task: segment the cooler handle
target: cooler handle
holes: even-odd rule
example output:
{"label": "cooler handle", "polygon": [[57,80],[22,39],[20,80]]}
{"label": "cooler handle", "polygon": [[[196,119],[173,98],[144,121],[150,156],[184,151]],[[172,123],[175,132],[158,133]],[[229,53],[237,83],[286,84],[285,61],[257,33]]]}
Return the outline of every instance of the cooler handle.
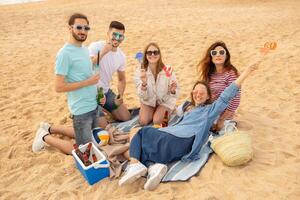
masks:
{"label": "cooler handle", "polygon": [[95,169],[102,168],[108,168],[109,167],[109,163],[106,164],[94,163],[93,166]]}

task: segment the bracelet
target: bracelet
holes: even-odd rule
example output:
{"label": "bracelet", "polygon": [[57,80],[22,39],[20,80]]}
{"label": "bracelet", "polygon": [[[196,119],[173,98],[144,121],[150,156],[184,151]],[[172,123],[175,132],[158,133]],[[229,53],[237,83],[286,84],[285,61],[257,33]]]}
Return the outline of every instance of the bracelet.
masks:
{"label": "bracelet", "polygon": [[146,87],[147,85],[147,83],[142,83],[142,87]]}

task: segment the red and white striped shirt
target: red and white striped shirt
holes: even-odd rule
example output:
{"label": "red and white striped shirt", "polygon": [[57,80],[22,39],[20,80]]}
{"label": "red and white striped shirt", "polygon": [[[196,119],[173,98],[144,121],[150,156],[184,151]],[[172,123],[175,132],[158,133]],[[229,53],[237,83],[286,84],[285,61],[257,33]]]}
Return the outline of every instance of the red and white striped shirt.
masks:
{"label": "red and white striped shirt", "polygon": [[[234,81],[236,80],[238,76],[237,76],[233,70],[228,70],[230,71],[226,71],[223,73],[218,73],[214,72],[211,76],[211,81],[210,79],[209,85],[211,92],[212,96],[212,100],[215,101],[225,89],[227,87]],[[239,105],[240,101],[240,91],[236,96],[236,97],[231,100],[228,106],[225,111],[227,110],[233,112],[235,112],[237,109]]]}

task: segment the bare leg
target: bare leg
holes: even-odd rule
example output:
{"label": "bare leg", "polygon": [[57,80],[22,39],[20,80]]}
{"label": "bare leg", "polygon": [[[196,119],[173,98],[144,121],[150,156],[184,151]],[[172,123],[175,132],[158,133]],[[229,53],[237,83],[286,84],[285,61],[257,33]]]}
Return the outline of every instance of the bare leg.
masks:
{"label": "bare leg", "polygon": [[44,141],[51,146],[52,146],[58,149],[64,153],[67,154],[71,154],[71,153],[73,149],[73,142],[71,141],[64,140],[53,136],[51,135],[47,135],[44,137]]}
{"label": "bare leg", "polygon": [[51,135],[52,134],[58,134],[70,137],[70,138],[74,138],[75,136],[73,127],[69,127],[62,125],[52,125],[50,128]]}
{"label": "bare leg", "polygon": [[121,104],[116,110],[112,111],[112,114],[115,119],[122,121],[126,121],[130,120],[131,116],[127,108],[124,104]]}
{"label": "bare leg", "polygon": [[123,156],[128,160],[130,160],[129,150],[127,150],[127,151],[123,153]]}
{"label": "bare leg", "polygon": [[[73,127],[69,127],[62,125],[52,125],[50,128],[51,135],[52,134],[58,134],[70,137],[71,138],[75,138],[75,133]],[[103,128],[105,128],[106,127],[108,123],[106,119],[104,118],[106,117],[100,117],[99,120],[99,126]]]}
{"label": "bare leg", "polygon": [[139,119],[140,125],[144,126],[145,125],[149,124],[152,120],[153,118],[154,108],[150,106],[146,105],[142,103],[141,104],[139,115]]}
{"label": "bare leg", "polygon": [[160,105],[156,108],[153,118],[153,124],[156,125],[161,125],[164,117],[165,112],[168,111],[169,111],[169,109],[161,105]]}
{"label": "bare leg", "polygon": [[99,127],[103,128],[104,130],[108,124],[108,123],[105,117],[99,117]]}

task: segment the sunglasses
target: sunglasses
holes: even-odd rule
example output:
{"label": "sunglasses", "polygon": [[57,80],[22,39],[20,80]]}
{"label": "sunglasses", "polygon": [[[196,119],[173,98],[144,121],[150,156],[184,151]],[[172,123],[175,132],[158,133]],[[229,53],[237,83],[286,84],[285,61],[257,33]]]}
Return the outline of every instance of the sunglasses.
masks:
{"label": "sunglasses", "polygon": [[88,31],[90,30],[90,27],[87,25],[81,26],[83,25],[78,25],[74,24],[76,25],[72,25],[73,28],[77,30],[81,30]]}
{"label": "sunglasses", "polygon": [[153,50],[155,51],[146,51],[146,55],[149,56],[153,55],[156,56],[160,54],[161,53],[157,50]]}
{"label": "sunglasses", "polygon": [[215,50],[211,50],[210,53],[213,58],[213,56],[217,56],[217,54],[218,54],[222,56],[226,55],[226,51],[224,50],[218,50],[220,51]]}
{"label": "sunglasses", "polygon": [[112,35],[112,40],[117,40],[115,41],[122,42],[125,38],[126,37],[122,34],[117,32],[113,32]]}

